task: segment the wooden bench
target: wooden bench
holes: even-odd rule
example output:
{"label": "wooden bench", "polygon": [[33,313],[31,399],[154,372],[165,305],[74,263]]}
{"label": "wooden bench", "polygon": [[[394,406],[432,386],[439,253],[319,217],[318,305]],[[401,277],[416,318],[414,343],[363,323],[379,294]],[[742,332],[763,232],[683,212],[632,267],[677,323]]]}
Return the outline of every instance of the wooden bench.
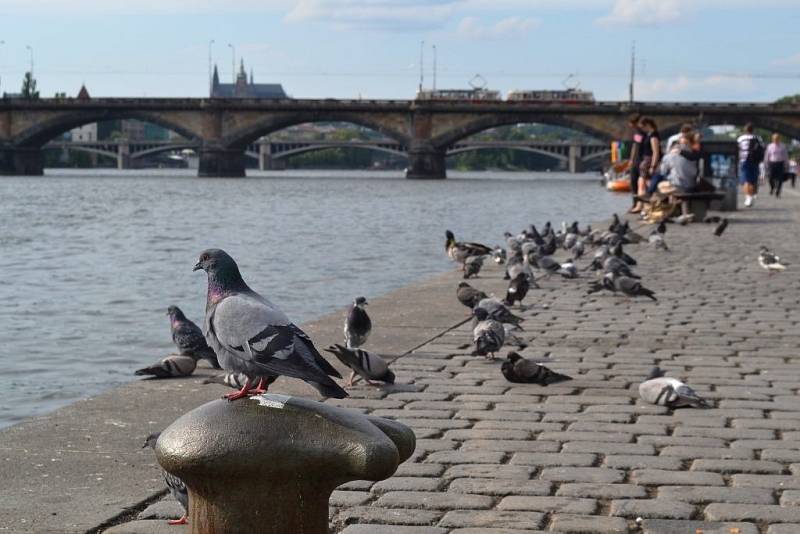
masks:
{"label": "wooden bench", "polygon": [[720,200],[724,198],[725,194],[716,192],[700,192],[698,193],[674,193],[672,196],[682,202],[688,202],[688,211],[694,215],[694,221],[699,222],[703,221],[709,208],[711,202],[715,200]]}

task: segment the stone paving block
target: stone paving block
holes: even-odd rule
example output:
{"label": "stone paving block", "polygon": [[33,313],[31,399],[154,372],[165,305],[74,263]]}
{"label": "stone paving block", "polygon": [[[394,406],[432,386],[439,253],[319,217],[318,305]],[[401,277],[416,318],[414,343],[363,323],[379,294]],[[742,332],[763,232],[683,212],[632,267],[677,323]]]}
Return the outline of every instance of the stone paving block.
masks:
{"label": "stone paving block", "polygon": [[800,508],[794,507],[785,507],[777,505],[764,505],[712,503],[705,508],[705,518],[712,521],[728,521],[732,520],[736,521],[741,520],[761,521],[773,523],[800,523]]}
{"label": "stone paving block", "polygon": [[696,471],[705,471],[725,473],[750,473],[773,474],[778,474],[782,473],[784,469],[783,465],[777,462],[758,460],[728,460],[701,459],[693,461],[690,469]]}
{"label": "stone paving block", "polygon": [[685,459],[704,458],[726,459],[735,458],[747,460],[753,457],[752,451],[748,449],[730,449],[723,447],[698,447],[676,446],[665,446],[660,453],[663,456],[671,456]]}
{"label": "stone paving block", "polygon": [[703,472],[696,471],[692,472],[673,471],[654,469],[643,469],[639,470],[634,470],[631,474],[631,478],[636,484],[649,485],[686,485],[709,486],[721,486],[725,485],[724,481],[721,475],[717,473]]}
{"label": "stone paving block", "polygon": [[522,430],[533,432],[556,431],[561,430],[562,425],[557,423],[546,423],[530,421],[515,421],[488,420],[484,421],[475,421],[473,428],[478,429],[492,429],[503,430],[507,429]]}
{"label": "stone paving block", "polygon": [[762,449],[760,456],[762,460],[771,460],[784,463],[795,462],[800,462],[800,450],[776,449]]}
{"label": "stone paving block", "polygon": [[589,467],[595,464],[596,460],[596,455],[592,454],[549,453],[548,453],[517,453],[512,456],[509,463],[514,464],[526,465],[543,467],[560,466]]}
{"label": "stone paving block", "polygon": [[743,439],[730,442],[730,448],[755,449],[781,449],[796,450],[800,449],[800,441],[795,442],[775,439],[776,440],[749,440]]}
{"label": "stone paving block", "polygon": [[440,511],[436,511],[413,509],[403,509],[381,508],[374,506],[349,506],[341,509],[336,516],[335,522],[343,524],[364,523],[375,523],[397,525],[433,525],[441,518],[444,512]]}
{"label": "stone paving block", "polygon": [[662,425],[639,423],[629,423],[625,424],[615,423],[579,421],[569,424],[567,431],[605,432],[640,435],[643,434],[653,435],[666,434],[668,429],[667,425]]}
{"label": "stone paving block", "polygon": [[696,534],[700,532],[703,534],[759,534],[758,528],[755,524],[749,523],[716,523],[700,521],[670,520],[658,519],[644,519],[642,526],[642,534]]}
{"label": "stone paving block", "polygon": [[568,533],[569,534],[622,534],[628,532],[627,523],[625,519],[618,517],[586,516],[566,514],[556,514],[552,520],[551,531]]}
{"label": "stone paving block", "polygon": [[545,514],[526,511],[516,511],[512,512],[497,510],[477,511],[455,510],[446,513],[437,526],[446,527],[498,528],[527,529],[537,529],[542,525]]}
{"label": "stone paving block", "polygon": [[758,488],[737,488],[713,486],[659,486],[658,491],[658,496],[667,500],[681,501],[695,503],[707,503],[711,502],[724,503],[769,504],[774,504],[775,500],[771,492]]}
{"label": "stone paving block", "polygon": [[586,515],[593,514],[597,507],[597,501],[593,499],[568,497],[532,496],[508,496],[503,498],[496,507],[501,510],[516,510],[537,511],[553,513],[580,514]]}
{"label": "stone paving block", "polygon": [[788,490],[782,492],[780,499],[780,504],[783,506],[800,506],[800,491],[792,490]]}
{"label": "stone paving block", "polygon": [[726,446],[726,441],[719,438],[706,438],[694,437],[666,436],[658,435],[654,436],[648,435],[642,435],[637,437],[637,443],[643,444],[647,444],[658,447],[677,446],[705,447],[712,448],[722,448]]}
{"label": "stone paving block", "polygon": [[474,428],[472,429],[448,430],[442,438],[452,440],[469,440],[473,439],[488,440],[526,440],[531,438],[531,432],[527,430],[516,430],[480,429]]}
{"label": "stone paving block", "polygon": [[634,455],[606,455],[604,461],[604,465],[611,468],[624,469],[654,469],[679,470],[683,468],[683,460],[679,458],[658,456]]}
{"label": "stone paving block", "polygon": [[625,477],[625,472],[613,469],[600,467],[564,467],[562,468],[549,468],[543,469],[540,478],[546,480],[565,482],[581,482],[604,483],[610,483],[621,482]]}
{"label": "stone paving block", "polygon": [[658,498],[656,499],[634,499],[612,500],[610,507],[610,515],[626,517],[634,519],[638,517],[646,518],[677,519],[690,519],[694,512],[694,507],[684,502],[676,501],[672,501]]}
{"label": "stone paving block", "polygon": [[731,477],[733,487],[756,487],[774,490],[796,489],[800,489],[800,478],[789,475],[762,475],[736,474]]}
{"label": "stone paving block", "polygon": [[724,428],[704,427],[689,427],[677,426],[673,434],[677,436],[702,437],[708,437],[726,439],[774,439],[775,435],[773,431],[769,429]]}
{"label": "stone paving block", "polygon": [[572,497],[582,497],[599,499],[640,498],[645,498],[647,495],[646,487],[628,484],[603,484],[581,483],[562,483],[556,493],[557,496]]}
{"label": "stone paving block", "polygon": [[800,530],[800,523],[793,524],[774,524],[769,526],[767,530],[767,534],[797,534]]}
{"label": "stone paving block", "polygon": [[487,420],[510,421],[525,421],[536,422],[541,419],[541,414],[534,411],[529,412],[488,410],[486,411],[474,411],[464,410],[456,413],[455,418],[459,420],[479,420],[483,421]]}
{"label": "stone paving block", "polygon": [[463,509],[487,509],[491,507],[494,501],[490,496],[480,495],[464,494],[452,492],[446,493],[400,491],[386,493],[377,500],[375,505],[393,508],[415,508],[444,510]]}
{"label": "stone paving block", "polygon": [[371,497],[371,493],[364,491],[351,491],[335,490],[330,497],[330,505],[334,507],[345,506],[352,506],[362,504],[369,500]]}
{"label": "stone paving block", "polygon": [[510,495],[549,495],[552,488],[552,483],[548,481],[536,480],[502,479],[476,478],[460,478],[452,481],[447,488],[450,491],[461,493],[481,494],[501,496]]}
{"label": "stone paving block", "polygon": [[559,442],[576,441],[605,442],[616,443],[628,443],[633,441],[633,434],[628,434],[597,432],[582,432],[565,431],[561,432],[544,432],[538,436],[538,439],[550,441],[561,441]]}
{"label": "stone paving block", "polygon": [[561,444],[556,442],[516,440],[484,440],[471,440],[463,441],[460,450],[463,451],[501,451],[509,453],[526,452],[555,452],[561,450]]}
{"label": "stone paving block", "polygon": [[505,457],[505,453],[497,451],[440,451],[429,454],[425,460],[426,463],[453,464],[500,464]]}
{"label": "stone paving block", "polygon": [[445,466],[436,464],[422,464],[405,462],[399,466],[394,476],[401,477],[439,477],[445,470]]}
{"label": "stone paving block", "polygon": [[118,525],[103,531],[112,534],[184,534],[189,532],[188,525],[170,525],[164,520],[159,519],[157,520],[138,520]]}
{"label": "stone paving block", "polygon": [[395,476],[388,479],[376,483],[372,486],[371,491],[380,493],[392,491],[437,491],[441,486],[443,481],[438,478],[414,477],[401,477]]}
{"label": "stone paving block", "polygon": [[527,466],[521,466],[478,464],[463,464],[450,467],[444,474],[444,478],[489,478],[512,479],[529,479],[535,469]]}
{"label": "stone paving block", "polygon": [[572,442],[564,443],[562,449],[564,452],[585,453],[614,454],[639,455],[651,455],[655,454],[655,446],[648,444],[626,443],[593,442],[585,441]]}
{"label": "stone paving block", "polygon": [[427,526],[408,526],[390,525],[368,524],[349,525],[339,534],[447,534],[449,529]]}
{"label": "stone paving block", "polygon": [[451,530],[449,534],[545,534],[544,531],[527,529],[523,530],[517,529],[480,527],[478,528],[460,528]]}

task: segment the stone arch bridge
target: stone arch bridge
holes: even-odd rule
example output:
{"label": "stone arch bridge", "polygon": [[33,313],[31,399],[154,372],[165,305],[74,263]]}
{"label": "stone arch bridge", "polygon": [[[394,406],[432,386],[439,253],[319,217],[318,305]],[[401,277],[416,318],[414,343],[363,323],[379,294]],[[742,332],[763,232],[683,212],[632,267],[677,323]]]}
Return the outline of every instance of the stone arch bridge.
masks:
{"label": "stone arch bridge", "polygon": [[472,135],[493,127],[523,123],[551,124],[579,130],[601,141],[628,137],[626,118],[633,113],[641,113],[656,119],[664,136],[676,132],[682,123],[743,125],[746,121],[800,140],[800,106],[750,103],[629,103],[625,102],[555,103],[492,101],[481,102],[384,100],[293,100],[102,98],[88,100],[68,99],[0,99],[0,174],[42,174],[42,147],[68,130],[92,122],[119,119],[137,119],[161,125],[180,134],[199,148],[199,176],[244,177],[244,153],[251,144],[261,137],[293,125],[312,122],[347,122],[371,128],[407,148],[409,163],[406,175],[411,178],[445,178],[445,155],[449,148]]}

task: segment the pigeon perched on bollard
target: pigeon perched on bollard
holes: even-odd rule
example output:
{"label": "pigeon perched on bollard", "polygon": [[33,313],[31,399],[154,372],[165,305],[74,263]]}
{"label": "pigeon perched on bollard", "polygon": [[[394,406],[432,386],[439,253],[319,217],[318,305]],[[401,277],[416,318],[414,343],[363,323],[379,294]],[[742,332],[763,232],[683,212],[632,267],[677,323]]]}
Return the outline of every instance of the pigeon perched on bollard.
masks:
{"label": "pigeon perched on bollard", "polygon": [[175,378],[188,376],[192,374],[196,368],[197,360],[195,356],[173,355],[175,354],[166,357],[160,360],[155,364],[136,370],[134,375],[141,376],[152,376],[156,378]]}
{"label": "pigeon perched on bollard", "polygon": [[771,274],[775,272],[781,272],[786,270],[786,264],[782,263],[780,257],[771,252],[766,246],[761,246],[758,261],[761,267],[767,270]]}
{"label": "pigeon perched on bollard", "polygon": [[475,345],[475,349],[474,354],[482,356],[488,356],[493,359],[495,354],[503,345],[505,341],[505,331],[503,325],[498,321],[489,318],[487,311],[482,308],[476,308],[473,312],[478,322],[473,331],[473,341]]}
{"label": "pigeon perched on bollard", "polygon": [[686,406],[700,408],[709,408],[711,407],[707,401],[701,397],[691,388],[682,382],[674,378],[664,376],[665,373],[658,367],[654,367],[651,371],[647,379],[639,385],[639,393],[642,400],[652,404],[664,406],[671,408],[677,408]]}
{"label": "pigeon perched on bollard", "polygon": [[[204,379],[202,383],[205,384],[221,384],[238,390],[242,388],[247,380],[247,376],[241,373],[228,372],[228,373],[220,374]],[[262,387],[266,390],[271,384],[277,380],[277,376],[271,375],[266,375],[262,383]]]}
{"label": "pigeon perched on bollard", "polygon": [[184,313],[176,306],[173,305],[168,307],[167,311],[170,321],[172,337],[173,341],[178,349],[180,355],[189,356],[195,356],[195,359],[206,359],[214,369],[221,369],[214,351],[208,345],[204,337],[202,330],[193,322],[185,317]]}
{"label": "pigeon perched on bollard", "polygon": [[457,298],[463,305],[471,309],[475,307],[479,301],[488,297],[485,292],[475,289],[466,282],[459,282],[457,290]]}
{"label": "pigeon perched on bollard", "polygon": [[345,343],[348,348],[356,348],[362,346],[367,340],[371,331],[372,325],[371,320],[364,307],[369,304],[364,296],[360,296],[355,298],[348,312],[344,326],[344,333]]}
{"label": "pigeon perched on bollard", "polygon": [[208,290],[204,329],[207,342],[215,351],[223,368],[227,371],[243,373],[249,378],[240,391],[226,395],[230,401],[266,391],[261,387],[253,388],[251,382],[257,379],[260,387],[266,376],[280,375],[301,379],[315,388],[325,397],[344,398],[347,394],[330,376],[341,378],[340,374],[321,356],[308,336],[288,319],[282,311],[267,299],[251,289],[243,280],[236,262],[225,251],[218,249],[208,249],[202,253],[193,270],[204,270],[208,277]]}
{"label": "pigeon perched on bollard", "polygon": [[380,381],[389,384],[394,384],[395,380],[395,375],[388,367],[387,362],[379,355],[359,349],[353,349],[335,344],[323,350],[333,354],[344,364],[351,369],[351,374],[345,385],[350,388],[357,373],[370,385],[378,385],[373,381]]}
{"label": "pigeon perched on bollard", "polygon": [[[187,524],[189,503],[189,499],[188,490],[184,482],[178,477],[169,473],[162,469],[162,475],[165,482],[173,497],[177,500],[184,510],[182,518],[166,521],[171,525]],[[157,440],[161,432],[150,434],[147,438],[142,448],[149,447],[154,450],[156,445]]]}
{"label": "pigeon perched on bollard", "polygon": [[509,382],[516,383],[532,383],[544,386],[570,380],[573,378],[553,371],[536,361],[523,358],[522,356],[515,352],[510,352],[501,366],[501,371],[503,375]]}

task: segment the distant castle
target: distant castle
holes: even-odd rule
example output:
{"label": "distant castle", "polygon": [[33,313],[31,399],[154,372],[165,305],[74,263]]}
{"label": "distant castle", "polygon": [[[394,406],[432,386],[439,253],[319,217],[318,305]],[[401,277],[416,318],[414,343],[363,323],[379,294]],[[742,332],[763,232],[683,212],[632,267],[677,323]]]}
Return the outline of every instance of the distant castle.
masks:
{"label": "distant castle", "polygon": [[243,60],[240,63],[240,70],[237,76],[235,84],[226,84],[220,83],[217,66],[215,64],[214,68],[210,93],[211,98],[255,98],[284,99],[288,97],[283,89],[281,84],[256,84],[253,80],[253,75],[251,70],[249,82],[245,71]]}

